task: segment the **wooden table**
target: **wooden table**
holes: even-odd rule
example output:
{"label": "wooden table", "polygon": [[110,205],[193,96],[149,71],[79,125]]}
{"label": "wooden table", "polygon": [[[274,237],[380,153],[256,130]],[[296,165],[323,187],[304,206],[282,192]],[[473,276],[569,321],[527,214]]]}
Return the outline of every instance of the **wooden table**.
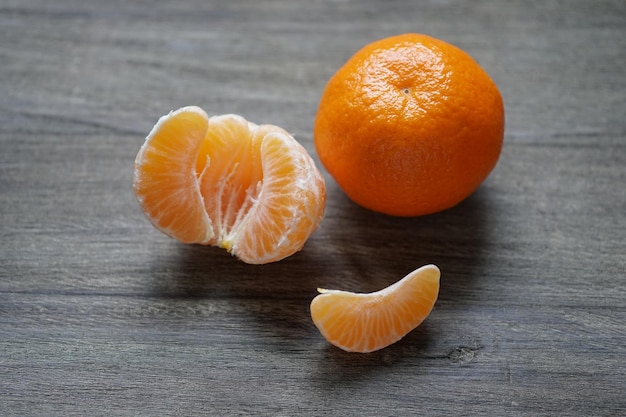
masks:
{"label": "wooden table", "polygon": [[[429,1],[163,1],[3,0],[0,6],[0,416],[372,415],[619,416],[626,414],[626,3],[622,1]],[[300,253],[276,264],[257,266],[243,264],[220,249],[182,245],[153,229],[141,212],[131,189],[134,156],[158,117],[183,105],[198,104],[212,114],[239,113],[253,121],[275,123],[294,133],[319,163],[312,141],[312,126],[322,89],[332,73],[364,43],[402,32],[424,32],[458,45],[475,57],[501,87],[507,114],[505,145],[498,166],[475,194],[454,209],[426,217],[405,219],[377,215],[353,205],[327,175],[328,205],[325,219]],[[427,322],[400,342],[374,354],[349,354],[327,344],[310,320],[308,306],[318,286],[371,292],[430,262],[443,270],[440,298]]]}

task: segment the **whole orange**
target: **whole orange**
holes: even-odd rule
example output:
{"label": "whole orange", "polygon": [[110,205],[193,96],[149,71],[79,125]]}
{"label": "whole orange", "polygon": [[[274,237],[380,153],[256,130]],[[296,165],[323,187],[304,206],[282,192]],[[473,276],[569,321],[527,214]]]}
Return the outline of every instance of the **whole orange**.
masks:
{"label": "whole orange", "polygon": [[502,145],[504,130],[504,106],[499,90],[487,73],[464,51],[446,42],[421,34],[403,34],[374,42],[364,47],[348,60],[330,79],[322,95],[314,127],[314,139],[319,158],[336,182],[353,201],[366,208],[394,216],[415,216],[433,213],[452,207],[470,195],[485,179],[497,163]]}

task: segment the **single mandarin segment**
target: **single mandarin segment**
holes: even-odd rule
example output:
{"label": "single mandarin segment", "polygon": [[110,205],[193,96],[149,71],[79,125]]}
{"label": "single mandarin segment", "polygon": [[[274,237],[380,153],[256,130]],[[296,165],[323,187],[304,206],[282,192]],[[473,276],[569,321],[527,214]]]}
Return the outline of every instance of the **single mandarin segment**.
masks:
{"label": "single mandarin segment", "polygon": [[214,236],[211,221],[203,207],[203,200],[200,190],[195,168],[197,155],[208,128],[208,119],[201,109],[193,107],[179,109],[159,119],[136,156],[133,187],[136,195],[146,215],[159,230],[185,243],[196,243],[207,244]]}
{"label": "single mandarin segment", "polygon": [[326,197],[324,179],[304,147],[282,128],[271,125],[257,125],[233,114],[209,117],[200,107],[188,106],[162,117],[149,134],[135,161],[134,188],[137,198],[145,213],[156,228],[185,243],[195,243],[222,247],[246,263],[260,264],[278,261],[300,250],[323,217]]}
{"label": "single mandarin segment", "polygon": [[357,52],[330,78],[322,94],[314,126],[314,141],[321,162],[342,189],[354,202],[368,209],[396,216],[415,216],[433,213],[452,207],[470,195],[486,178],[495,166],[501,151],[504,132],[504,106],[498,87],[475,60],[456,46],[423,34],[404,34],[372,42]]}
{"label": "single mandarin segment", "polygon": [[440,270],[434,265],[426,265],[412,272],[399,281],[386,288],[376,292],[364,294],[345,291],[319,289],[320,294],[313,299],[310,306],[311,315],[314,323],[326,340],[332,344],[346,351],[365,353],[376,351],[395,343],[422,323],[432,310],[438,297],[440,277]]}

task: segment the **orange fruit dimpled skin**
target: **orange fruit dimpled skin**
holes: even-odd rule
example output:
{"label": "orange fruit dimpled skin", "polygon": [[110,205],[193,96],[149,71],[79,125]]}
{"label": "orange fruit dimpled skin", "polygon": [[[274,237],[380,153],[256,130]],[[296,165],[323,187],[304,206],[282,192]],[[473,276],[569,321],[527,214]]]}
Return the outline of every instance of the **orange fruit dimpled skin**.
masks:
{"label": "orange fruit dimpled skin", "polygon": [[314,323],[326,340],[337,347],[350,352],[368,353],[384,348],[396,342],[422,323],[430,313],[437,299],[439,290],[440,270],[434,265],[427,265],[412,272],[396,283],[382,290],[373,293],[365,294],[335,290],[320,290],[320,294],[313,299],[310,306],[311,314]]}
{"label": "orange fruit dimpled skin", "polygon": [[471,194],[484,180],[495,166],[500,154],[504,131],[504,107],[498,88],[485,71],[464,51],[443,41],[421,34],[404,34],[373,42],[357,52],[331,77],[322,95],[314,127],[315,144],[320,160],[346,194],[356,203],[371,210],[398,216],[414,216],[434,213],[454,206]]}
{"label": "orange fruit dimpled skin", "polygon": [[247,263],[263,264],[280,260],[300,250],[323,217],[326,196],[324,180],[305,148],[283,129],[272,125],[256,125],[237,115],[208,116],[200,107],[189,106],[170,113],[159,120],[146,139],[136,158],[133,185],[136,196],[146,215],[157,229],[183,242],[220,246]]}

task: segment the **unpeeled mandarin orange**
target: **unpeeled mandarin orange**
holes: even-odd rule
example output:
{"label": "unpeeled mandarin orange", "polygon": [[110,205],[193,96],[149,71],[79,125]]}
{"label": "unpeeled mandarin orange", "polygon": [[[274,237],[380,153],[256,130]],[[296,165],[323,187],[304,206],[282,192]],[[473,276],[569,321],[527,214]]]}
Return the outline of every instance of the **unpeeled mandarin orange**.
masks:
{"label": "unpeeled mandarin orange", "polygon": [[504,110],[502,98],[496,84],[474,59],[457,47],[443,41],[422,34],[404,34],[373,42],[355,53],[329,80],[322,94],[314,126],[314,139],[318,155],[322,163],[345,193],[356,203],[368,209],[395,216],[417,216],[437,212],[454,206],[470,195],[486,178],[495,166],[501,151],[504,129]]}

